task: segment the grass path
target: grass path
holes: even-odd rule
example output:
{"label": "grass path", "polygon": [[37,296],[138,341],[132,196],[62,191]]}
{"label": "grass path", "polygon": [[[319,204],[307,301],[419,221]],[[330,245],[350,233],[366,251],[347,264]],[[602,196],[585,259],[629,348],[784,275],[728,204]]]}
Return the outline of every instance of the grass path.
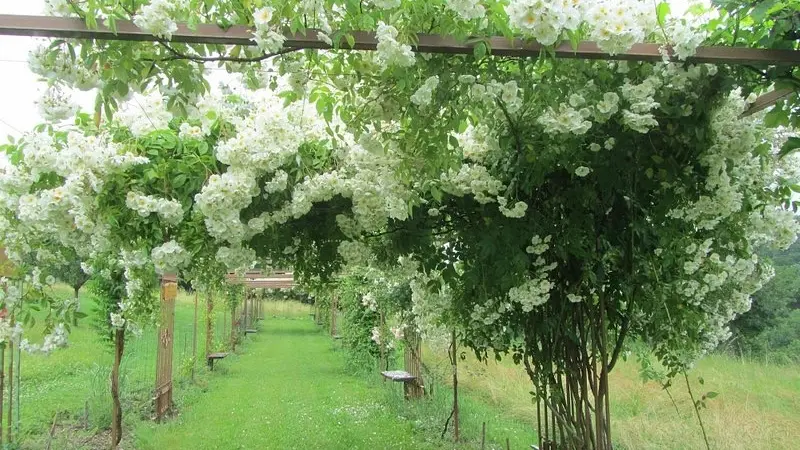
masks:
{"label": "grass path", "polygon": [[332,351],[333,343],[309,321],[277,318],[262,322],[262,329],[247,347],[246,353],[222,364],[228,373],[211,378],[206,392],[189,401],[176,419],[161,425],[142,423],[135,431],[138,449],[312,449],[409,449],[440,448],[413,433],[413,424],[398,417],[381,404],[385,396],[382,388],[345,372],[341,355]]}

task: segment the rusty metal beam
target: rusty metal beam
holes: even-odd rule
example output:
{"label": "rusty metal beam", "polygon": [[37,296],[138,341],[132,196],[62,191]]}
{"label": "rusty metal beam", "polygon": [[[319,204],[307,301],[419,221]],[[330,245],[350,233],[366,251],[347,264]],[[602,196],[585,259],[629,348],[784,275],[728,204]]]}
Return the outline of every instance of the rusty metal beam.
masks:
{"label": "rusty metal beam", "polygon": [[[0,14],[0,35],[105,40],[156,41],[153,36],[137,27],[130,21],[116,21],[116,33],[101,24],[95,29],[89,29],[81,19],[43,16],[11,15]],[[721,64],[800,65],[800,51],[721,47],[700,47],[691,62]],[[201,44],[254,45],[250,27],[242,25],[233,26],[224,30],[213,24],[199,24],[196,30],[191,30],[184,24],[179,24],[178,29],[173,35],[172,42]],[[556,47],[553,52],[557,57],[568,58],[644,61],[658,61],[662,59],[658,44],[637,44],[625,53],[610,55],[600,50],[596,43],[584,41],[574,50],[568,42]],[[463,42],[449,36],[419,34],[414,51],[432,53],[455,54],[471,54],[478,40]],[[510,40],[503,37],[492,37],[485,39],[494,55],[513,57],[539,57],[545,48],[539,44],[516,39]],[[329,45],[317,39],[317,30],[310,29],[303,33],[286,33],[285,46],[291,48],[318,49],[331,49]],[[359,50],[376,50],[377,40],[373,32],[356,31],[352,33],[354,44],[351,48],[342,37],[339,48]]]}

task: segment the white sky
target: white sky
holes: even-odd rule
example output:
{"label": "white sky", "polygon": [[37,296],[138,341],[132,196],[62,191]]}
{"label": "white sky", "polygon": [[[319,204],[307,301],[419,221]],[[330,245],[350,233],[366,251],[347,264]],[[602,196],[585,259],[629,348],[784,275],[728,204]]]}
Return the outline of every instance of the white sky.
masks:
{"label": "white sky", "polygon": [[[28,70],[27,61],[28,52],[46,40],[23,37],[0,36],[0,142],[5,143],[8,135],[17,137],[41,122],[35,103],[44,89],[44,84],[37,81],[37,77]],[[41,14],[44,8],[44,0],[0,0],[0,14],[15,14],[36,15]],[[77,92],[73,98],[83,109],[91,110],[93,106],[94,93]],[[693,0],[669,0],[672,6],[673,14],[685,10],[686,5]]]}

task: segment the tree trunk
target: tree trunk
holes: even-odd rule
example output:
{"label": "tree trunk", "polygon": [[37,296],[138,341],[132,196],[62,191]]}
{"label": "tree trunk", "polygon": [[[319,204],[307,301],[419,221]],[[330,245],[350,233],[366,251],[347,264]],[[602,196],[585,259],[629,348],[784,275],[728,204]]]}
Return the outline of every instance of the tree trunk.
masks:
{"label": "tree trunk", "polygon": [[455,328],[452,332],[451,342],[452,346],[452,361],[453,383],[453,414],[454,436],[454,441],[458,442],[460,438],[460,425],[459,412],[458,389],[458,367],[457,360],[458,356],[457,349],[457,338]]}
{"label": "tree trunk", "polygon": [[114,341],[115,345],[115,356],[111,376],[111,393],[113,404],[112,413],[111,446],[111,450],[115,450],[120,442],[122,437],[122,410],[120,401],[119,382],[119,376],[120,366],[124,351],[125,339],[125,333],[124,329],[117,329],[114,333],[115,337]]}
{"label": "tree trunk", "polygon": [[76,311],[80,311],[80,307],[79,292],[81,288],[81,286],[75,286],[77,287],[73,287],[74,294],[74,298],[76,302]]}
{"label": "tree trunk", "polygon": [[[12,427],[14,391],[14,345],[12,341],[9,341],[9,364],[8,373],[9,377],[8,390],[7,424],[6,437],[8,443],[13,443]],[[13,323],[13,316],[12,318],[12,325]]]}
{"label": "tree trunk", "polygon": [[193,382],[195,378],[195,370],[197,362],[197,348],[198,318],[198,297],[199,295],[197,291],[195,291],[194,306],[193,334],[192,349],[192,361],[191,378]]}

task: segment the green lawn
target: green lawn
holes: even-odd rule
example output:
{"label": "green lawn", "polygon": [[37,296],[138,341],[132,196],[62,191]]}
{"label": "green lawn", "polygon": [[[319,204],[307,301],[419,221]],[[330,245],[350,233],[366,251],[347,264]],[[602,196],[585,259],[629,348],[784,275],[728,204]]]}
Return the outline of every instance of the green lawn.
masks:
{"label": "green lawn", "polygon": [[[450,444],[437,436],[447,416],[443,401],[432,399],[415,402],[404,402],[399,387],[371,378],[358,377],[346,372],[342,355],[334,350],[335,344],[307,319],[269,319],[243,355],[227,365],[227,374],[211,379],[205,392],[184,408],[177,419],[162,425],[144,422],[136,429],[137,449],[246,449],[254,448],[295,449],[412,449],[441,448]],[[467,433],[473,439],[463,447],[472,449],[477,443],[477,421],[482,417],[489,419],[488,427],[496,427],[487,448],[501,448],[503,430],[518,449],[528,445],[535,439],[529,426],[500,418],[497,410],[488,414],[484,405],[467,400],[464,413],[472,427]],[[443,390],[439,395],[444,398],[449,393]]]}

